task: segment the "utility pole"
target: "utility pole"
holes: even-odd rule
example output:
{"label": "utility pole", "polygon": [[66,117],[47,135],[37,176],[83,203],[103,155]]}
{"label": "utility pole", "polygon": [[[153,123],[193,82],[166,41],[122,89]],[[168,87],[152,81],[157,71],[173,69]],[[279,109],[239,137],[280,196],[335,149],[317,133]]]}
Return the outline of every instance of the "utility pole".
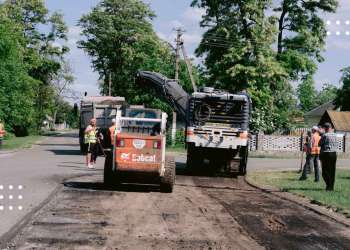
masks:
{"label": "utility pole", "polygon": [[[175,79],[178,83],[179,79],[180,59],[180,49],[182,41],[181,38],[183,31],[181,28],[177,28],[176,30],[177,34],[176,39],[176,46],[175,51],[176,55],[175,62]],[[176,112],[173,112],[172,127],[171,138],[172,144],[174,147],[176,140],[176,134],[177,120],[177,116]]]}
{"label": "utility pole", "polygon": [[195,92],[197,92],[197,88],[193,75],[192,66],[190,60],[188,58],[187,53],[185,49],[183,41],[182,40],[181,47],[184,59],[186,63],[187,68],[190,78],[194,93]]}
{"label": "utility pole", "polygon": [[176,39],[176,55],[175,76],[175,80],[178,81],[179,79],[179,71],[180,55],[180,48],[182,41],[181,42],[181,37],[183,33],[183,30],[181,28],[177,28],[176,30],[177,34]]}

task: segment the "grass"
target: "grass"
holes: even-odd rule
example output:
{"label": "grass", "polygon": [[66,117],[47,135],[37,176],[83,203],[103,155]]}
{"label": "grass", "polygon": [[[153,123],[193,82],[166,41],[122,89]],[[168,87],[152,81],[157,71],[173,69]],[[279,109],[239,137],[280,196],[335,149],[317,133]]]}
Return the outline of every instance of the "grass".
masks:
{"label": "grass", "polygon": [[272,171],[262,172],[258,171],[249,173],[248,178],[251,182],[260,185],[274,187],[278,188],[283,191],[294,193],[307,198],[313,203],[324,205],[344,214],[348,217],[350,217],[350,170],[340,170],[338,169],[336,173],[335,188],[334,192],[325,192],[325,184],[322,179],[318,184],[313,181],[313,176],[309,176],[308,180],[304,181],[299,181],[300,174],[292,171]]}
{"label": "grass", "polygon": [[11,137],[7,139],[4,140],[3,143],[1,150],[13,150],[17,149],[30,148],[32,145],[33,144],[40,140],[43,137],[36,135],[32,135],[34,136],[18,137]]}

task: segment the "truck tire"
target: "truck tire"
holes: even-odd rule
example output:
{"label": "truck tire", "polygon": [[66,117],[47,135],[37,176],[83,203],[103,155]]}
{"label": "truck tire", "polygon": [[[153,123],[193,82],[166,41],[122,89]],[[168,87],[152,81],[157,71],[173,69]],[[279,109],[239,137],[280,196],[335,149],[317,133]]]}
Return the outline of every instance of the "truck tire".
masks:
{"label": "truck tire", "polygon": [[165,172],[163,177],[161,177],[160,188],[161,192],[168,193],[172,193],[174,184],[175,184],[176,168],[174,157],[166,157],[165,166]]}
{"label": "truck tire", "polygon": [[239,173],[240,176],[245,176],[247,172],[246,170],[247,166],[248,158],[248,150],[249,146],[243,146],[241,147],[240,148],[239,154],[240,158]]}
{"label": "truck tire", "polygon": [[116,173],[112,171],[113,163],[113,157],[112,152],[108,152],[107,150],[106,154],[104,168],[104,173],[103,177],[104,185],[107,187],[111,187],[116,185],[119,184],[119,179]]}
{"label": "truck tire", "polygon": [[203,163],[203,159],[201,156],[200,149],[196,148],[192,145],[189,145],[187,151],[187,158],[186,167],[190,174],[196,174],[201,168]]}

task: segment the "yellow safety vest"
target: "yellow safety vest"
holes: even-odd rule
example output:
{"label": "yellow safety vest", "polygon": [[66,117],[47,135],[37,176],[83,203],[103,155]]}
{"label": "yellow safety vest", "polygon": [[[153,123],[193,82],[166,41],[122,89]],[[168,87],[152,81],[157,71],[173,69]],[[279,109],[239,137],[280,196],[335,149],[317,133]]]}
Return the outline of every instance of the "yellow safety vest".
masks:
{"label": "yellow safety vest", "polygon": [[85,143],[85,144],[94,143],[96,143],[97,139],[96,138],[96,130],[94,129],[89,132],[84,134],[86,135],[84,137]]}

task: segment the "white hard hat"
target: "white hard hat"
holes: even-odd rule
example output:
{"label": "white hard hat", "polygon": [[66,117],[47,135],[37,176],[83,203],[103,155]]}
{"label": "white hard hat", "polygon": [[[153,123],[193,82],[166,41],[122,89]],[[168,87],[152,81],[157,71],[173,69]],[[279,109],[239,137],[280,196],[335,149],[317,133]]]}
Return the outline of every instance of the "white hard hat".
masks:
{"label": "white hard hat", "polygon": [[112,119],[112,123],[116,123],[116,119]]}
{"label": "white hard hat", "polygon": [[317,126],[313,126],[312,129],[318,131],[319,129],[319,127]]}

